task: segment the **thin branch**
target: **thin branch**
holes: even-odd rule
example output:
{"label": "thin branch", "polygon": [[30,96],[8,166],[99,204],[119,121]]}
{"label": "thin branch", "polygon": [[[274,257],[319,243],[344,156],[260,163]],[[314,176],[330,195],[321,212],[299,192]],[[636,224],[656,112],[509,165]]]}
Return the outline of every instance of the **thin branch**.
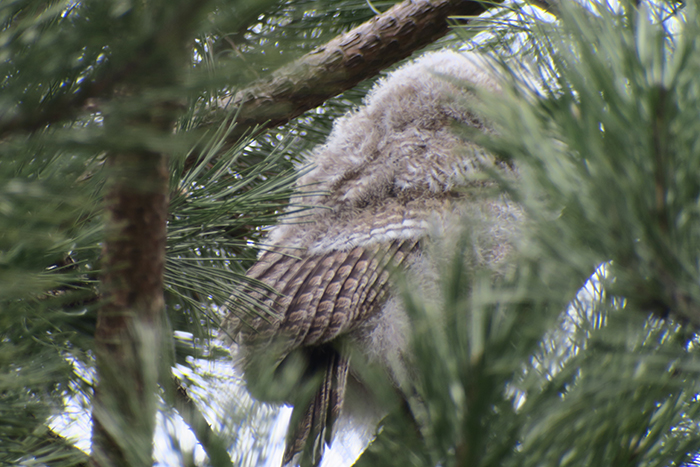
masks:
{"label": "thin branch", "polygon": [[211,461],[212,465],[232,465],[231,460],[225,445],[220,438],[214,431],[187,392],[179,378],[172,376],[172,383],[174,387],[175,399],[175,406],[179,413],[195,434]]}

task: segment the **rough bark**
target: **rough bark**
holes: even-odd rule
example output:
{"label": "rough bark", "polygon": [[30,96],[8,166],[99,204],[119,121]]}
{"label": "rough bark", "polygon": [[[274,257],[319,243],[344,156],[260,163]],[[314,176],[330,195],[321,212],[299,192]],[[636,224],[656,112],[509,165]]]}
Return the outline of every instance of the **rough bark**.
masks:
{"label": "rough bark", "polygon": [[107,234],[104,246],[104,274],[102,282],[105,303],[98,312],[95,347],[98,385],[95,390],[93,413],[93,466],[152,466],[152,439],[155,420],[158,359],[164,306],[163,289],[168,201],[168,172],[167,157],[161,154],[143,152],[131,154],[114,154],[109,157],[108,166],[111,176],[111,186],[106,197],[107,221]]}
{"label": "rough bark", "polygon": [[283,124],[363,81],[443,36],[449,31],[448,17],[453,16],[477,16],[495,4],[468,0],[408,0],[396,5],[382,14],[344,34],[337,37],[294,62],[276,71],[270,78],[256,83],[219,103],[221,108],[238,108],[237,126],[228,138],[234,143],[241,135],[255,127],[270,128]]}

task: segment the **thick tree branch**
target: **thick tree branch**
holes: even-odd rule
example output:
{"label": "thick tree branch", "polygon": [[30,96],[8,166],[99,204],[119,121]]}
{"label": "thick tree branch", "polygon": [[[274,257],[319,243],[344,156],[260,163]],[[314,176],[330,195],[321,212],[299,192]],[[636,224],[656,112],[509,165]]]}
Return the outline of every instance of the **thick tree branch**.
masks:
{"label": "thick tree branch", "polygon": [[245,133],[255,127],[263,129],[281,125],[343,92],[445,35],[449,31],[448,16],[477,16],[494,4],[469,0],[406,0],[345,34],[339,36],[296,61],[278,70],[270,77],[251,86],[220,102],[221,108],[239,108],[237,126],[228,139],[233,143]]}

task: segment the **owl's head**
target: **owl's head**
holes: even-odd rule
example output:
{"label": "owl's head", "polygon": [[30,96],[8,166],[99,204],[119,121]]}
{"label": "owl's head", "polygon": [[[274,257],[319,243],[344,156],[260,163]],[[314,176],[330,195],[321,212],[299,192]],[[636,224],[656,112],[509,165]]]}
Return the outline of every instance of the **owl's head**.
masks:
{"label": "owl's head", "polygon": [[299,180],[300,190],[315,194],[303,199],[305,203],[332,207],[336,205],[363,206],[381,201],[385,197],[416,193],[437,195],[451,191],[454,187],[469,184],[470,178],[479,173],[483,163],[493,163],[477,146],[466,143],[455,133],[455,124],[462,124],[485,130],[485,122],[468,110],[471,91],[476,88],[496,92],[499,88],[491,63],[477,54],[441,51],[427,54],[397,70],[378,82],[365,99],[365,105],[337,121],[325,145],[318,148],[309,158],[315,168]]}

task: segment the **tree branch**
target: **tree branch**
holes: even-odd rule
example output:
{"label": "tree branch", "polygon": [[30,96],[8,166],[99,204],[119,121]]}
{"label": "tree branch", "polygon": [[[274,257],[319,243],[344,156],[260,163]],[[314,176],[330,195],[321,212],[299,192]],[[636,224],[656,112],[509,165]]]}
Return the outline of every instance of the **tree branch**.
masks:
{"label": "tree branch", "polygon": [[189,395],[186,389],[178,378],[173,375],[172,382],[175,395],[174,401],[175,406],[179,413],[195,434],[198,440],[210,459],[213,465],[222,466],[231,466],[232,462],[224,444],[221,439],[214,431]]}
{"label": "tree branch", "polygon": [[[268,78],[258,82],[228,98],[219,101],[219,109],[239,108],[236,127],[229,137],[229,142],[234,143],[245,133],[257,126],[261,130],[281,125],[365,80],[446,34],[449,30],[448,16],[478,16],[494,4],[470,0],[406,0],[345,34],[341,35],[290,64],[279,69]],[[211,124],[220,124],[216,118]],[[195,161],[188,161],[190,166]]]}

